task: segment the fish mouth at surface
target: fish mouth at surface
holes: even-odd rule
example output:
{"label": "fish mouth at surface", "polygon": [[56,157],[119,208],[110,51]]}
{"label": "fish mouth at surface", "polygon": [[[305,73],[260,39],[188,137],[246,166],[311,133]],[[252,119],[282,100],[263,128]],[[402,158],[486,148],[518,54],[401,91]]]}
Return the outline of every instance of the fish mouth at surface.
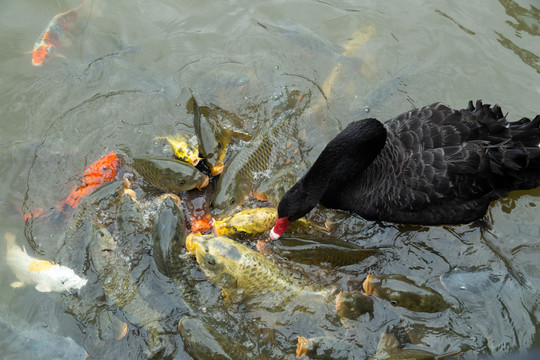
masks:
{"label": "fish mouth at surface", "polygon": [[209,177],[205,175],[204,174],[204,178],[202,183],[198,186],[197,185],[197,189],[201,190],[206,187],[209,183]]}
{"label": "fish mouth at surface", "polygon": [[363,289],[367,295],[371,295],[373,292],[373,288],[371,284],[372,279],[373,281],[374,275],[372,274],[368,274],[362,285]]}
{"label": "fish mouth at surface", "polygon": [[210,168],[212,176],[216,176],[222,173],[224,169],[225,165],[223,164],[218,164]]}
{"label": "fish mouth at surface", "polygon": [[194,253],[198,245],[195,241],[194,243],[193,237],[197,234],[190,233],[186,238],[185,245],[188,252],[193,253]]}

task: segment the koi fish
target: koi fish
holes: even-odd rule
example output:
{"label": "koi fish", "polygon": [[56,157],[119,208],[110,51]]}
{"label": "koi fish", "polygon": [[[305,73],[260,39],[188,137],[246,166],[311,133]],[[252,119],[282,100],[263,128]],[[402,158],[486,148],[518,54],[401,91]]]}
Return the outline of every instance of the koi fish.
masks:
{"label": "koi fish", "polygon": [[75,209],[83,198],[104,183],[112,181],[115,177],[120,164],[119,158],[112,150],[111,152],[98,160],[89,166],[84,170],[79,184],[73,187],[72,191],[65,199],[60,202],[60,209],[63,211],[67,211]]}
{"label": "koi fish", "polygon": [[171,147],[172,151],[173,151],[175,156],[179,159],[187,162],[194,166],[198,164],[201,159],[198,155],[199,155],[198,144],[192,144],[189,137],[184,134],[180,134],[176,135],[173,135],[161,137],[155,137],[154,140],[161,139],[166,139]]}
{"label": "koi fish", "polygon": [[441,294],[425,285],[417,285],[416,282],[400,274],[388,275],[378,275],[368,274],[362,285],[367,295],[373,295],[380,299],[388,300],[392,306],[397,306],[405,308],[411,311],[431,313],[440,312],[452,306],[445,300]]}
{"label": "koi fish", "polygon": [[27,284],[36,284],[36,289],[41,292],[55,292],[70,291],[72,288],[77,290],[85,286],[87,280],[80,277],[70,268],[53,263],[49,261],[37,259],[28,255],[24,247],[20,249],[15,243],[15,236],[11,233],[6,233],[5,238],[7,243],[6,262],[20,281],[11,284],[12,287],[21,287]]}
{"label": "koi fish", "polygon": [[84,0],[78,7],[73,9],[56,15],[53,18],[39,37],[34,46],[32,53],[32,64],[35,66],[40,66],[47,60],[48,60],[60,45],[60,41],[65,32],[73,28],[76,19],[81,8],[85,5]]}

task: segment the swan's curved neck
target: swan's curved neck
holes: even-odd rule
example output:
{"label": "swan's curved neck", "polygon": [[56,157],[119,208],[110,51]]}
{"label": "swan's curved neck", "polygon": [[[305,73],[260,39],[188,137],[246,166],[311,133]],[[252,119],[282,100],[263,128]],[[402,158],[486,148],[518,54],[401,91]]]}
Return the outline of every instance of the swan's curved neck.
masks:
{"label": "swan's curved neck", "polygon": [[376,157],[381,151],[385,144],[387,133],[382,123],[375,119],[365,119],[351,123],[340,133],[335,138],[330,141],[306,174],[303,179],[304,186],[311,194],[317,194],[317,202],[322,198],[327,188],[338,182],[350,181],[359,176],[362,171],[373,162]]}

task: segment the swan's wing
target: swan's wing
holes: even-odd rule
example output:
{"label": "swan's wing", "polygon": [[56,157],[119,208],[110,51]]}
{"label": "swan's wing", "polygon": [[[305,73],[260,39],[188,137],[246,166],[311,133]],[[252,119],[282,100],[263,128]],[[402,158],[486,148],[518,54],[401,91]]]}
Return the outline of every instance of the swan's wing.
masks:
{"label": "swan's wing", "polygon": [[505,169],[520,169],[519,156],[523,152],[520,147],[514,149],[510,127],[498,106],[491,108],[478,101],[475,108],[470,102],[468,109],[454,110],[440,103],[434,104],[399,115],[385,124],[389,132],[389,145],[406,154],[406,158],[400,164],[400,178],[396,179],[400,185],[396,187],[396,205],[407,210],[418,210],[433,204],[455,199],[466,201],[483,196],[500,187],[500,177]]}

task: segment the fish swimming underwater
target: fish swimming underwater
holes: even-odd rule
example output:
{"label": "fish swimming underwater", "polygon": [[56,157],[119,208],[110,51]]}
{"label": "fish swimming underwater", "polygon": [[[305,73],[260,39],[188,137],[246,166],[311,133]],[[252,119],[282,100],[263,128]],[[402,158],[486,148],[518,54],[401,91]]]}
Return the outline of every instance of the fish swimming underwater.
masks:
{"label": "fish swimming underwater", "polygon": [[420,312],[433,313],[443,311],[451,307],[450,303],[446,302],[442,295],[434,290],[424,285],[420,286],[410,279],[400,274],[390,275],[378,275],[368,274],[363,284],[363,288],[367,295],[372,294],[378,298],[386,300],[390,302],[392,306],[402,307],[413,311]]}
{"label": "fish swimming underwater", "polygon": [[83,198],[104,183],[112,181],[115,177],[120,166],[120,159],[112,150],[110,153],[99,159],[84,170],[78,185],[74,186],[70,194],[63,200],[59,204],[61,211],[67,211],[75,209]]}
{"label": "fish swimming underwater", "polygon": [[53,55],[55,51],[59,48],[61,39],[66,32],[72,28],[80,10],[85,4],[84,0],[79,6],[73,9],[56,15],[53,18],[44,30],[36,42],[32,54],[32,64],[35,66],[40,66]]}
{"label": "fish swimming underwater", "polygon": [[146,348],[144,352],[147,357],[162,356],[166,358],[175,352],[175,346],[166,335],[166,331],[162,326],[160,322],[165,315],[154,309],[141,295],[140,285],[131,278],[129,262],[119,252],[118,244],[106,228],[96,224],[92,224],[95,230],[89,245],[89,252],[93,266],[103,286],[104,293],[110,301],[114,302],[129,323],[147,333]]}
{"label": "fish swimming underwater", "polygon": [[397,340],[393,335],[382,333],[380,339],[376,353],[367,360],[435,360],[453,357],[463,353],[459,351],[438,355],[421,349],[409,348],[400,348]]}
{"label": "fish swimming underwater", "polygon": [[20,281],[11,284],[12,287],[20,287],[26,284],[36,284],[36,289],[41,292],[57,292],[77,290],[86,285],[87,280],[80,277],[70,268],[53,263],[49,261],[37,259],[29,256],[24,248],[19,248],[15,242],[15,236],[11,233],[6,233],[5,238],[7,242],[6,261],[9,266]]}

